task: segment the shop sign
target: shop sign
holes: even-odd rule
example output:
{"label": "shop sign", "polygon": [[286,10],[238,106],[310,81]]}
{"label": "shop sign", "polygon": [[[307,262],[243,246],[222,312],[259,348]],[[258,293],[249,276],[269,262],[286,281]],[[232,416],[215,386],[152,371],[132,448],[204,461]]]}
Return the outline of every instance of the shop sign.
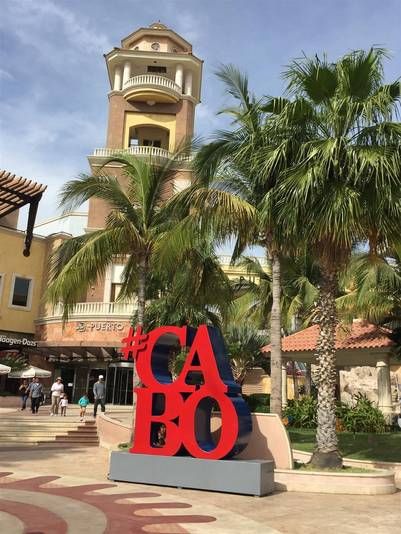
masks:
{"label": "shop sign", "polygon": [[117,332],[121,331],[126,327],[126,323],[105,321],[97,321],[93,322],[78,322],[76,326],[76,332],[90,332],[94,331],[113,332]]}
{"label": "shop sign", "polygon": [[17,346],[24,346],[37,347],[37,342],[31,339],[29,339],[25,337],[20,338],[16,338],[6,335],[4,335],[0,334],[0,343],[2,344],[6,344],[10,346],[16,345]]}
{"label": "shop sign", "polygon": [[[141,386],[134,389],[137,396],[134,442],[131,453],[173,456],[185,453],[198,458],[220,459],[236,455],[246,447],[252,428],[252,421],[248,405],[241,395],[241,387],[234,380],[222,336],[219,330],[202,324],[199,328],[166,326],[157,328],[145,335],[140,327],[135,330],[131,328],[128,336],[122,340],[124,360],[134,358]],[[188,351],[181,373],[173,380],[169,371],[169,363],[173,346],[177,346],[177,341],[181,348]],[[221,431],[216,443],[212,437],[211,426],[212,409],[219,409],[221,416]]]}

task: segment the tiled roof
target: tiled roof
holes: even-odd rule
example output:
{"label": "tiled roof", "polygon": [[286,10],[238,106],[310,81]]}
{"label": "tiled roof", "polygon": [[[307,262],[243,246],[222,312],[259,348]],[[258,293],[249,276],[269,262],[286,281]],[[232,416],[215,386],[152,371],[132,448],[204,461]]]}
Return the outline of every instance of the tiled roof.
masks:
{"label": "tiled roof", "polygon": [[[336,350],[368,349],[373,348],[391,347],[395,344],[388,336],[390,330],[362,321],[354,321],[352,325],[344,326],[338,325],[336,333]],[[283,352],[309,352],[315,350],[319,333],[319,329],[318,324],[310,327],[283,338],[282,341],[282,348]],[[263,352],[270,352],[271,348],[269,344],[262,349]]]}

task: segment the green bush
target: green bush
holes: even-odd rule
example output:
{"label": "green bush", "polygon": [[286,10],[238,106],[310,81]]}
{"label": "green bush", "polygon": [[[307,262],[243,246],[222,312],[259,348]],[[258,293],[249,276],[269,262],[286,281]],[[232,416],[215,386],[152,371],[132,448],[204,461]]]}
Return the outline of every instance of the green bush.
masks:
{"label": "green bush", "polygon": [[305,396],[298,400],[289,400],[283,414],[288,420],[288,425],[298,428],[316,428],[317,424],[317,400],[310,396]]}
{"label": "green bush", "polygon": [[247,401],[249,408],[252,413],[258,412],[259,413],[270,413],[270,394],[252,394],[250,395],[243,395],[243,398]]}
{"label": "green bush", "polygon": [[353,401],[351,407],[343,403],[338,403],[336,412],[337,418],[341,420],[344,430],[351,432],[377,433],[381,433],[385,432],[386,422],[382,413],[364,394],[360,393],[353,396]]}

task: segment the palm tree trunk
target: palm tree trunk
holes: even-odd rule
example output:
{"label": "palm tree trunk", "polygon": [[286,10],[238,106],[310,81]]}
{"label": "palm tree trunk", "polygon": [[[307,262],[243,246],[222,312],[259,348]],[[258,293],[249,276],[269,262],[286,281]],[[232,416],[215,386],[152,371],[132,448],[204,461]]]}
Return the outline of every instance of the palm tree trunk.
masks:
{"label": "palm tree trunk", "polygon": [[[137,327],[143,327],[144,323],[146,302],[146,285],[148,265],[146,256],[142,256],[139,261],[138,278],[138,289],[137,296],[138,300],[137,315]],[[136,397],[134,390],[141,384],[134,363],[133,378],[133,409],[130,442],[131,446],[133,445],[136,414]]]}
{"label": "palm tree trunk", "polygon": [[320,331],[317,346],[316,356],[318,364],[318,378],[317,383],[318,391],[317,425],[316,446],[310,462],[314,467],[342,467],[342,459],[338,449],[338,440],[336,432],[336,400],[335,396],[336,374],[335,342],[336,334],[336,311],[335,298],[337,286],[337,274],[335,268],[328,266],[322,269],[322,282],[319,299],[317,315]]}
{"label": "palm tree trunk", "polygon": [[270,409],[272,413],[282,416],[282,362],[281,339],[281,304],[280,300],[281,292],[281,270],[280,259],[276,250],[271,253],[272,269],[272,304],[270,330],[271,352],[271,392]]}
{"label": "palm tree trunk", "polygon": [[143,326],[144,324],[145,309],[146,303],[146,289],[147,267],[147,260],[144,255],[139,261],[138,284],[138,301],[137,326]]}

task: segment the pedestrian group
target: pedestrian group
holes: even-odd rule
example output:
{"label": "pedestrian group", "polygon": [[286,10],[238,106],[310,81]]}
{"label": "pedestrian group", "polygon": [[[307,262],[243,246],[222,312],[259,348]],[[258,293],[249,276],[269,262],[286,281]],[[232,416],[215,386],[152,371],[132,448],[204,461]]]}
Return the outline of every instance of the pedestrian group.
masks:
{"label": "pedestrian group", "polygon": [[[30,383],[25,378],[19,387],[19,393],[21,397],[21,411],[25,410],[28,398],[30,399],[32,414],[38,414],[39,406],[44,404],[45,398],[43,386],[40,382],[38,377],[34,377]],[[57,377],[50,390],[51,400],[50,416],[66,416],[67,408],[69,403],[67,394],[64,391],[64,385],[61,377]],[[98,380],[93,386],[94,404],[93,416],[96,417],[99,404],[103,413],[105,412],[105,405],[106,389],[103,375],[99,375]],[[84,421],[87,407],[90,403],[87,392],[79,399],[78,404],[80,408],[80,422]]]}

